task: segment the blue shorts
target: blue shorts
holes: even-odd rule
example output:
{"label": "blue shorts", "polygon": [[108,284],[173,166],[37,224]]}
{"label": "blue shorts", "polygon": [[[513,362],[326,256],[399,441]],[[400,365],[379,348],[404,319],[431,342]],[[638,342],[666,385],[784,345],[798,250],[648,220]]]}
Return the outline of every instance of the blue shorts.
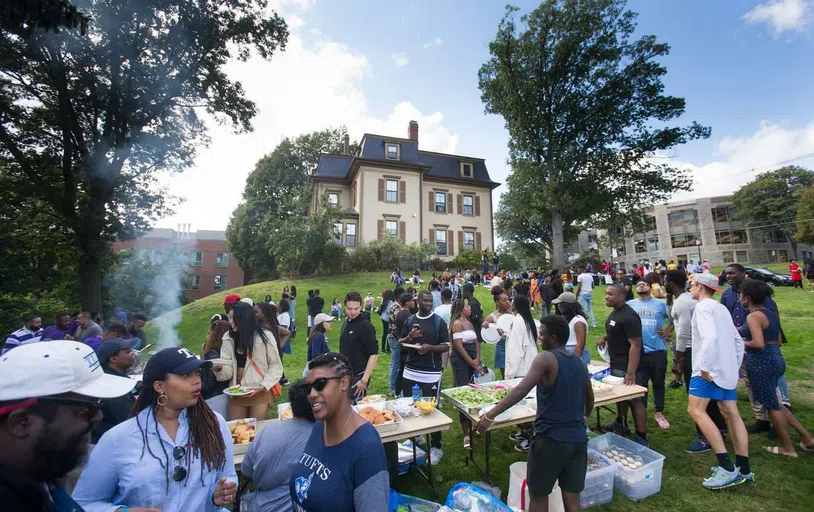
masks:
{"label": "blue shorts", "polygon": [[713,382],[709,382],[698,376],[693,376],[690,381],[689,394],[697,397],[720,401],[737,401],[737,394],[736,389],[728,390],[720,387]]}

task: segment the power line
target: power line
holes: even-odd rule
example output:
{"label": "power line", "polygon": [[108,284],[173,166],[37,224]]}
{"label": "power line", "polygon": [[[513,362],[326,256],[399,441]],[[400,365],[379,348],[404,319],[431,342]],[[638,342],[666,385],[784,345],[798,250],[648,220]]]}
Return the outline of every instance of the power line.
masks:
{"label": "power line", "polygon": [[814,221],[814,218],[810,218],[808,219],[798,220],[769,224],[760,225],[754,226],[746,225],[743,227],[750,229],[765,229],[763,228],[782,226],[790,224],[796,224],[800,222],[807,222]]}
{"label": "power line", "polygon": [[753,172],[777,166],[779,166],[791,163],[808,158],[814,157],[814,152],[773,163],[751,168],[746,170],[737,171],[732,173],[720,176],[717,176],[708,180],[704,180],[704,183],[717,181],[739,175]]}

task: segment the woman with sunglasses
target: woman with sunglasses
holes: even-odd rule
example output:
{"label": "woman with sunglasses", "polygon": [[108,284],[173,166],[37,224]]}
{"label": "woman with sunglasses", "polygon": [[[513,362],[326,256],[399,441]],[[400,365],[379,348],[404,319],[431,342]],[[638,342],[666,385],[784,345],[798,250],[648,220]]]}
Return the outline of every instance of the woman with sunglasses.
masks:
{"label": "woman with sunglasses", "polygon": [[384,449],[379,435],[375,428],[354,411],[349,400],[349,393],[352,372],[349,360],[339,353],[329,353],[316,357],[311,361],[309,374],[304,385],[309,395],[309,399],[316,421],[302,454],[291,473],[289,488],[295,510],[303,510],[309,512],[377,512],[388,510],[389,480]]}
{"label": "woman with sunglasses", "polygon": [[269,406],[275,396],[279,396],[281,392],[279,383],[284,372],[278,349],[278,344],[273,332],[257,321],[253,307],[241,302],[235,304],[229,314],[232,332],[224,335],[221,350],[221,359],[229,360],[228,364],[214,366],[213,369],[219,381],[230,381],[230,386],[239,385],[249,390],[249,394],[237,397],[230,397],[228,405],[228,419],[233,420],[244,418],[266,419],[268,415]]}
{"label": "woman with sunglasses", "polygon": [[74,499],[88,512],[139,512],[155,510],[164,512],[211,511],[234,503],[237,489],[231,436],[223,418],[211,410],[201,396],[200,369],[210,367],[212,362],[200,360],[184,348],[166,348],[151,357],[145,368],[143,386],[134,405],[131,418],[105,433],[94,450],[73,494]]}

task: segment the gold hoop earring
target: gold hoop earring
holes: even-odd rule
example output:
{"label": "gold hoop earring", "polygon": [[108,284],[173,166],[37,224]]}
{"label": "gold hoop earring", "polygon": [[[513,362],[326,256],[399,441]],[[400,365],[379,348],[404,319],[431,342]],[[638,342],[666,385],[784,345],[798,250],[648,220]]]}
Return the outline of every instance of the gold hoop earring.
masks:
{"label": "gold hoop earring", "polygon": [[[164,406],[168,403],[168,397],[162,392],[158,398],[157,403],[159,407]],[[162,398],[164,399],[163,404],[162,402]]]}

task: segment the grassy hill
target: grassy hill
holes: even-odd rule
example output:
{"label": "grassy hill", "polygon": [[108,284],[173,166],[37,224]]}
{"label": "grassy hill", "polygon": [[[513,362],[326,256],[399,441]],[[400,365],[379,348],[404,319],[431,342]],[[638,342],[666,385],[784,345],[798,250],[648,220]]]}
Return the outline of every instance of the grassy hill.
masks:
{"label": "grassy hill", "polygon": [[[688,455],[682,449],[692,438],[695,429],[686,414],[687,398],[683,389],[673,390],[668,388],[665,414],[672,424],[671,430],[661,431],[652,419],[652,403],[649,412],[649,438],[655,450],[666,456],[661,493],[635,504],[617,492],[612,503],[594,511],[644,511],[657,510],[683,512],[693,510],[718,511],[813,510],[809,501],[814,491],[814,456],[799,451],[800,458],[793,460],[767,454],[760,446],[772,443],[763,435],[750,437],[750,453],[758,481],[757,486],[714,493],[701,488],[702,479],[709,476],[709,467],[716,463],[713,454]],[[791,399],[799,418],[810,430],[814,430],[814,342],[814,294],[778,287],[775,299],[779,303],[784,329],[790,342],[782,349],[787,362]],[[251,285],[229,290],[259,301],[269,294],[278,301],[284,285],[296,284],[298,292],[296,320],[302,330],[292,342],[293,354],[284,359],[286,372],[291,380],[301,376],[306,356],[305,337],[306,315],[305,302],[308,288],[319,288],[326,302],[326,310],[334,297],[341,299],[346,292],[357,289],[363,296],[369,291],[377,295],[390,286],[388,273],[359,273],[289,281],[276,281]],[[443,437],[444,459],[433,470],[442,503],[450,487],[458,482],[483,480],[475,468],[464,466],[465,458],[457,416],[453,407],[447,406],[443,410],[456,421]],[[197,301],[182,308],[183,318],[177,331],[185,346],[197,354],[203,344],[211,314],[223,312],[222,302],[226,292]],[[525,459],[525,455],[514,451],[514,443],[508,440],[511,428],[493,432],[492,475],[505,494],[508,489],[508,469],[511,463]],[[593,306],[599,328],[589,330],[589,344],[595,357],[595,341],[603,333],[607,310],[604,305],[604,286],[594,292]],[[399,491],[427,499],[434,499],[424,480],[412,473],[399,479]],[[381,353],[371,384],[373,393],[386,393],[390,355]],[[477,286],[476,293],[487,313],[493,304],[487,288]],[[740,401],[741,414],[748,424],[755,420],[748,401]],[[489,364],[493,359],[494,345],[483,345],[483,359]],[[338,350],[338,329],[328,335],[330,347]],[[446,371],[443,382],[444,387],[452,387],[451,371]],[[380,338],[382,328],[380,320],[375,314],[372,321]],[[475,443],[482,461],[483,440],[478,437]],[[784,272],[786,263],[768,266],[777,272]],[[602,421],[612,421],[613,413],[602,411]],[[745,391],[739,394],[745,400]],[[792,438],[799,441],[794,432]]]}

